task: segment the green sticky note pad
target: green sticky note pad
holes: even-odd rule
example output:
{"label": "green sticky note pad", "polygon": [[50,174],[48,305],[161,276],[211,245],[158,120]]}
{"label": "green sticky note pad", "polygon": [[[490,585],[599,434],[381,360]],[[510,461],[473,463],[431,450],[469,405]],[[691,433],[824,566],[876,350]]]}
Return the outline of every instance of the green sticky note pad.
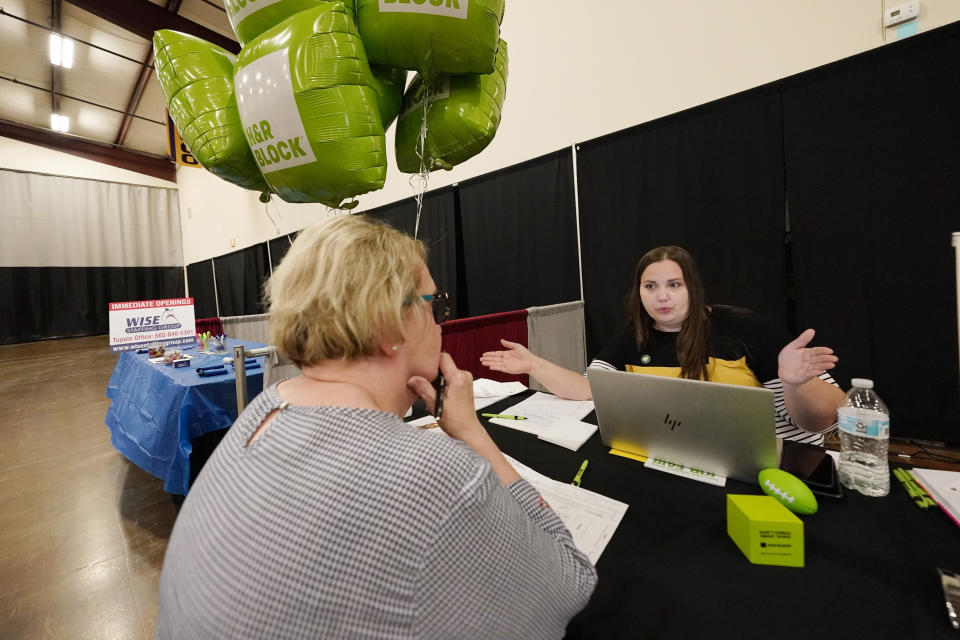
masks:
{"label": "green sticky note pad", "polygon": [[758,564],[800,567],[804,567],[804,533],[803,522],[786,508],[769,496],[727,494],[727,533],[751,563]]}

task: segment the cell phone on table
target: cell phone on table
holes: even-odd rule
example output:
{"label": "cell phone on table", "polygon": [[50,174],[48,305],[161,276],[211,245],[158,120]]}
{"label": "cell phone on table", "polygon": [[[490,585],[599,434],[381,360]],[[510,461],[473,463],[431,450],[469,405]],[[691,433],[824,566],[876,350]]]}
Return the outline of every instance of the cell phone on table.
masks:
{"label": "cell phone on table", "polygon": [[438,371],[437,377],[432,383],[436,392],[435,407],[433,414],[438,420],[442,417],[443,404],[445,387],[445,379],[442,372]]}
{"label": "cell phone on table", "polygon": [[836,467],[831,457],[822,447],[800,442],[784,440],[780,468],[792,474],[801,480],[817,495],[833,498],[842,498],[842,490],[837,473]]}

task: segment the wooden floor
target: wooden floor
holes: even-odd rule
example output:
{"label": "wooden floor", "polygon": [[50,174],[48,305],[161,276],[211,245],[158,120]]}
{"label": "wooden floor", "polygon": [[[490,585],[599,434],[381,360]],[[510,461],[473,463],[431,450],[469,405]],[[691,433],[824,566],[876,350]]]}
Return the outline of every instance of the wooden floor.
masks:
{"label": "wooden floor", "polygon": [[168,539],[176,514],[171,498],[162,491],[162,482],[131,464],[112,448],[104,417],[110,402],[104,394],[117,357],[109,352],[106,336],[48,341],[0,347],[0,639],[152,639],[157,615],[157,584]]}

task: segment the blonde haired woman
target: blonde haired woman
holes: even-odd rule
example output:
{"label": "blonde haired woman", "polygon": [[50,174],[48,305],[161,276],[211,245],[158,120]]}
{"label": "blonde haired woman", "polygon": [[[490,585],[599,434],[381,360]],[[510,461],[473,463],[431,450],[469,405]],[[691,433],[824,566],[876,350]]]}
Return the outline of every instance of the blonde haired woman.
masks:
{"label": "blonde haired woman", "polygon": [[[475,417],[471,377],[442,352],[438,319],[445,303],[426,267],[421,242],[358,216],[339,216],[302,231],[268,284],[272,343],[301,366],[302,375],[265,389],[244,411],[206,465],[186,499],[171,536],[161,579],[157,638],[546,638],[563,636],[567,621],[587,603],[597,576],[588,559],[574,547],[569,532],[533,488],[516,474]],[[438,368],[448,380],[440,426],[446,434],[417,430],[399,420],[418,396],[432,406]]]}

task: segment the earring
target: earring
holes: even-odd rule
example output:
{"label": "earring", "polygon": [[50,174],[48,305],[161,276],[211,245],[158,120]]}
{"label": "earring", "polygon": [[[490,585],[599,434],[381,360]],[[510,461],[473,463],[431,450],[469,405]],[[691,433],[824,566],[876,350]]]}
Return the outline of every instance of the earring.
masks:
{"label": "earring", "polygon": [[397,352],[399,348],[398,345],[392,345],[392,350],[395,354]]}

